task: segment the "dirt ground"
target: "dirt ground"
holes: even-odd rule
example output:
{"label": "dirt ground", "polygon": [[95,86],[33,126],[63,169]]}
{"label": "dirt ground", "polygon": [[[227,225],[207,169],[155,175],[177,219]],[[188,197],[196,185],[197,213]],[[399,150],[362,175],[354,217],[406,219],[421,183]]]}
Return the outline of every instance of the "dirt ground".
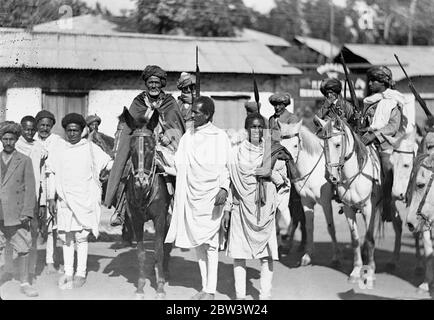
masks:
{"label": "dirt ground", "polygon": [[[349,284],[346,279],[351,271],[353,258],[350,243],[350,235],[344,216],[336,213],[334,218],[341,251],[341,265],[336,268],[331,267],[331,246],[324,217],[316,215],[314,232],[315,246],[315,253],[312,266],[304,267],[296,267],[301,254],[296,251],[297,243],[291,253],[274,264],[273,299],[286,300],[310,300],[325,299],[330,300],[411,299],[429,299],[428,294],[417,293],[417,286],[423,281],[423,276],[415,274],[416,261],[414,255],[414,241],[412,236],[404,226],[401,260],[397,269],[392,272],[387,271],[386,264],[390,259],[393,247],[394,235],[391,223],[386,224],[385,238],[376,240],[377,245],[375,254],[377,267],[375,289],[362,289],[357,285]],[[135,299],[135,294],[138,269],[136,249],[131,247],[124,247],[120,241],[120,229],[108,227],[111,211],[104,210],[102,222],[102,235],[97,242],[91,242],[89,246],[88,271],[87,282],[82,288],[62,291],[57,286],[57,280],[61,274],[46,275],[44,271],[45,250],[42,245],[39,249],[38,274],[35,286],[39,291],[39,297],[30,299],[59,300],[114,300],[128,300]],[[195,260],[194,250],[185,251],[175,248],[172,252],[170,267],[171,276],[166,286],[167,299],[179,300],[188,299],[199,290],[201,281],[198,266]],[[226,300],[234,298],[234,279],[231,259],[220,252],[217,293],[216,299]],[[248,299],[259,299],[259,261],[248,261],[247,290]],[[14,280],[5,283],[0,288],[1,299],[29,299],[19,293],[19,282]],[[153,276],[146,287],[145,299],[155,299],[155,279]],[[148,234],[146,244],[152,258],[152,235]],[[301,237],[297,230],[296,241]],[[363,222],[360,216],[359,223]],[[148,269],[153,267],[149,264]]]}

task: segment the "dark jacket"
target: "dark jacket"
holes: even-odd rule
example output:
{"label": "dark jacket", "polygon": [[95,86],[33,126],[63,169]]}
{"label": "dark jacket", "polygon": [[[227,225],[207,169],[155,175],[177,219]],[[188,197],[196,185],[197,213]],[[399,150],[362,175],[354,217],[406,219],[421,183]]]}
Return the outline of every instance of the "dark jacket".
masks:
{"label": "dark jacket", "polygon": [[347,122],[351,127],[355,128],[357,124],[356,113],[351,103],[347,101],[341,96],[339,96],[336,102],[331,104],[326,100],[325,102],[317,113],[318,117],[324,120],[328,120],[332,118],[339,118]]}
{"label": "dark jacket", "polygon": [[[180,140],[185,131],[185,124],[183,118],[176,101],[173,96],[162,92],[159,100],[161,104],[149,121],[147,126],[152,132],[160,122],[164,133],[170,140],[172,149],[176,151]],[[120,180],[125,168],[126,163],[128,159],[130,150],[131,129],[125,125],[120,134],[118,146],[116,152],[116,156],[109,177],[104,204],[109,208],[113,203]],[[146,92],[144,91],[137,96],[133,101],[129,109],[130,114],[136,119],[144,115],[149,108],[146,102]]]}
{"label": "dark jacket", "polygon": [[[4,226],[14,226],[21,225],[20,218],[25,216],[33,218],[36,203],[35,180],[31,158],[19,152],[15,151],[12,156],[7,170],[1,183],[0,192],[0,219],[4,220]],[[2,154],[0,153],[0,158]],[[1,171],[0,176],[2,176]]]}

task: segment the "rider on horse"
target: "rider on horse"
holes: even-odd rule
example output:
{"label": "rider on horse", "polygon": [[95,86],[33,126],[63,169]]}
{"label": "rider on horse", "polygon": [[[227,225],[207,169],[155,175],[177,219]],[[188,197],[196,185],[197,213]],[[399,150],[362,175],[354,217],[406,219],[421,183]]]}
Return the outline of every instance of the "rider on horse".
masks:
{"label": "rider on horse", "polygon": [[326,98],[325,102],[317,113],[317,116],[322,119],[325,120],[338,117],[342,120],[345,120],[351,127],[355,128],[357,120],[356,117],[356,112],[353,107],[351,103],[347,101],[343,98],[341,93],[342,89],[342,85],[340,80],[332,78],[328,78],[321,81],[320,91]]}
{"label": "rider on horse", "polygon": [[[353,106],[351,103],[344,99],[341,93],[342,89],[342,85],[340,80],[333,78],[327,78],[321,81],[320,90],[326,99],[324,103],[320,109],[317,113],[318,117],[323,120],[328,120],[334,118],[338,118],[345,121],[354,129],[357,127],[357,111],[355,111]],[[336,188],[333,188],[333,199],[339,203],[341,202],[338,196]]]}
{"label": "rider on horse", "polygon": [[360,130],[363,133],[362,140],[365,145],[373,143],[379,151],[384,180],[383,181],[383,206],[382,219],[386,221],[392,221],[391,198],[391,193],[393,181],[393,168],[390,159],[394,146],[394,142],[405,133],[405,119],[403,115],[404,98],[402,94],[394,89],[394,83],[390,69],[384,66],[370,68],[367,72],[368,83],[370,95],[364,99],[364,106],[362,114],[362,125],[364,128]]}
{"label": "rider on horse", "polygon": [[[158,66],[148,65],[142,73],[142,78],[145,82],[146,89],[134,99],[129,109],[129,111],[136,121],[140,121],[141,117],[147,120],[149,129],[154,132],[157,142],[159,161],[171,166],[171,160],[178,146],[180,139],[185,131],[185,123],[175,98],[171,94],[167,94],[161,89],[166,85],[167,75],[165,71]],[[108,208],[115,204],[115,198],[117,198],[117,202],[116,207],[121,207],[119,202],[125,201],[123,196],[114,197],[116,196],[118,188],[124,188],[123,176],[129,174],[128,170],[124,170],[126,166],[129,155],[131,132],[129,128],[124,126],[120,135],[114,164],[109,178],[105,200],[105,204]],[[112,222],[112,226],[122,225],[125,215],[124,210],[121,210],[114,221]]]}

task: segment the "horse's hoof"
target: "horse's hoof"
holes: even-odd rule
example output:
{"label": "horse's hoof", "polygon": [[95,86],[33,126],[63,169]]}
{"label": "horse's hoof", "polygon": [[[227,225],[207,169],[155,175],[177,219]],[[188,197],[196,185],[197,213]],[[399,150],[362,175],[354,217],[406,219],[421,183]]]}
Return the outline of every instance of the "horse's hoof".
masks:
{"label": "horse's hoof", "polygon": [[428,283],[425,282],[421,284],[417,289],[417,293],[420,294],[424,294],[429,293],[429,287]]}
{"label": "horse's hoof", "polygon": [[144,300],[145,298],[145,294],[143,293],[137,293],[136,291],[135,298],[137,300]]}
{"label": "horse's hoof", "polygon": [[416,267],[414,272],[416,276],[420,276],[424,274],[425,272],[424,268],[420,266],[419,266],[417,267]]}
{"label": "horse's hoof", "polygon": [[309,255],[305,254],[302,258],[300,262],[300,266],[304,267],[307,266],[311,265],[312,263],[312,261]]}
{"label": "horse's hoof", "polygon": [[350,284],[354,284],[358,283],[358,282],[360,279],[361,278],[356,276],[350,275],[348,279],[348,281]]}

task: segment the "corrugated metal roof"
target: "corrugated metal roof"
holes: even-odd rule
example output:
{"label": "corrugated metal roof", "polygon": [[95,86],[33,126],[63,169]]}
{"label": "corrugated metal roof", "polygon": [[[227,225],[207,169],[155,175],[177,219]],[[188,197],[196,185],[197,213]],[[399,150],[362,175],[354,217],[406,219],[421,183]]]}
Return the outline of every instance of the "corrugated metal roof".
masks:
{"label": "corrugated metal roof", "polygon": [[340,51],[340,47],[337,46],[332,44],[328,41],[321,39],[307,37],[301,36],[296,36],[295,39],[296,40],[301,43],[305,45],[315,51],[328,58],[334,58]]}
{"label": "corrugated metal roof", "polygon": [[292,67],[285,67],[288,63],[281,57],[275,54],[266,46],[257,42],[231,38],[203,38],[179,36],[135,34],[90,35],[46,32],[11,32],[5,31],[0,33],[0,68],[22,67],[35,68],[111,70],[141,70],[148,64],[156,64],[170,72],[195,71],[195,46],[199,45],[199,60],[201,71],[211,73],[251,73],[253,68],[257,74],[268,74],[289,75],[302,73],[299,69]]}
{"label": "corrugated metal roof", "polygon": [[386,45],[353,44],[352,44],[345,44],[345,47],[354,54],[361,57],[374,65],[393,65],[389,67],[393,74],[393,78],[397,81],[402,80],[405,76],[394,57],[396,53],[407,72],[409,76],[429,76],[434,75],[434,61],[432,58],[434,54],[434,46],[408,46]]}
{"label": "corrugated metal roof", "polygon": [[[34,31],[49,32],[74,33],[85,34],[103,34],[107,35],[124,33],[119,31],[119,26],[114,22],[110,21],[102,15],[96,15],[88,14],[64,19],[57,20],[35,25],[33,28]],[[236,31],[236,36],[240,38],[257,41],[268,46],[291,47],[290,43],[284,39],[280,37],[248,28],[244,28]]]}
{"label": "corrugated metal roof", "polygon": [[236,32],[238,37],[246,39],[254,40],[264,44],[268,46],[285,47],[291,47],[291,44],[283,38],[274,35],[247,28],[243,29]]}

